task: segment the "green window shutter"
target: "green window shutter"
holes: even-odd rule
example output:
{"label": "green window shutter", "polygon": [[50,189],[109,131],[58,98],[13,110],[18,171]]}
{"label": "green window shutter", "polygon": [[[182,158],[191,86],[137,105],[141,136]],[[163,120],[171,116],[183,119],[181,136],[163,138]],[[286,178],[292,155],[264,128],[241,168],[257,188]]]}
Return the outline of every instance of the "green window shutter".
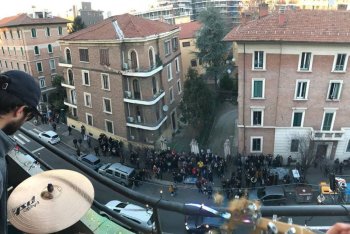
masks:
{"label": "green window shutter", "polygon": [[262,98],[263,96],[262,91],[263,93],[263,81],[254,81],[254,93],[253,97],[258,97]]}
{"label": "green window shutter", "polygon": [[301,126],[302,118],[302,113],[297,113],[299,112],[295,113],[294,112],[293,127],[299,127]]}
{"label": "green window shutter", "polygon": [[326,113],[325,116],[323,125],[322,129],[323,131],[327,131],[331,130],[331,126],[333,117],[333,113]]}

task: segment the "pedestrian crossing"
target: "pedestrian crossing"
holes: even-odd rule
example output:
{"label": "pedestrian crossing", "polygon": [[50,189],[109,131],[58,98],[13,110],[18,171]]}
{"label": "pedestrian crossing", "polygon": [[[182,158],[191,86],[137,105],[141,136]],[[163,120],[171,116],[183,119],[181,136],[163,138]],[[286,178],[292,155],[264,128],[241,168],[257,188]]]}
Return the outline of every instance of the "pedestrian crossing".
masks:
{"label": "pedestrian crossing", "polygon": [[[28,143],[32,141],[27,137],[20,133],[16,133],[13,137],[16,141],[17,142],[22,145],[26,145],[24,144]],[[36,135],[42,132],[42,131],[39,130],[35,128],[31,130],[27,130],[30,132],[35,135]]]}

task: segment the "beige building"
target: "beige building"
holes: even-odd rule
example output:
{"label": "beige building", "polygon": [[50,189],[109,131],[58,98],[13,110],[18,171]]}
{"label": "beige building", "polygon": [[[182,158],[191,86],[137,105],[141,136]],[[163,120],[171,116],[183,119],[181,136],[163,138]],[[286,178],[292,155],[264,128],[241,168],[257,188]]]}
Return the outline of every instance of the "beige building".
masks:
{"label": "beige building", "polygon": [[348,59],[350,52],[350,12],[344,11],[323,11],[298,10],[272,14],[233,29],[224,39],[238,43],[239,94],[238,99],[239,116],[238,123],[239,153],[247,154],[279,154],[286,158],[290,155],[299,157],[305,140],[307,140],[313,155],[330,159],[338,158],[341,160],[350,157],[350,124],[348,120],[350,115],[350,80]]}
{"label": "beige building", "polygon": [[198,49],[196,47],[196,35],[197,31],[201,29],[201,23],[197,21],[193,21],[189,23],[179,24],[180,29],[180,33],[179,37],[182,63],[184,70],[183,74],[186,76],[188,69],[191,68],[195,69],[200,74],[201,74],[205,73],[205,69],[197,57],[196,52],[198,52]]}
{"label": "beige building", "polygon": [[65,103],[69,108],[70,116],[68,120],[68,124],[80,129],[81,124],[85,126],[88,133],[96,138],[102,133],[115,137],[121,140],[153,146],[162,135],[169,139],[178,128],[178,117],[180,113],[177,107],[182,96],[182,74],[180,50],[178,44],[179,30],[178,26],[146,19],[128,14],[111,17],[101,22],[67,36],[60,40],[61,50],[65,59],[60,65],[64,70],[65,81],[62,85],[66,88],[68,98]]}
{"label": "beige building", "polygon": [[0,55],[0,71],[3,72],[9,70],[21,70],[26,72],[37,78],[42,92],[42,102],[47,102],[49,92],[53,89],[51,83],[54,76],[62,73],[62,69],[58,65],[60,54],[61,54],[58,39],[68,34],[67,31],[67,24],[69,21],[65,19],[57,17],[52,17],[46,12],[36,12],[32,18],[26,14],[21,14],[14,16],[4,18],[0,20],[0,44],[1,48]]}

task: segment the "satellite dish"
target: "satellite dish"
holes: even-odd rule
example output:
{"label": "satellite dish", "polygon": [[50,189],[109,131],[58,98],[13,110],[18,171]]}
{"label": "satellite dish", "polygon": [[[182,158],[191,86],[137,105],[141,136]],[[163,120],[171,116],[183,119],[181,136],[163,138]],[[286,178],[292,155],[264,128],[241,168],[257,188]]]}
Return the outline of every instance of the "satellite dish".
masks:
{"label": "satellite dish", "polygon": [[164,105],[162,108],[164,112],[167,112],[169,108],[167,105]]}

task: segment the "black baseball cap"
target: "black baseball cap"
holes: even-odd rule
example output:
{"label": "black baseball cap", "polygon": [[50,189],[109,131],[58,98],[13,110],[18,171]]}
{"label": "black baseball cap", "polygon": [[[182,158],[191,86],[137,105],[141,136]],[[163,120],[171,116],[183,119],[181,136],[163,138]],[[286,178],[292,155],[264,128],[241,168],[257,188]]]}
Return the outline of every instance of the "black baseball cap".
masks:
{"label": "black baseball cap", "polygon": [[9,93],[15,96],[21,100],[31,108],[34,113],[32,114],[40,115],[40,113],[37,109],[40,99],[41,93],[40,88],[34,77],[22,71],[16,70],[11,70],[0,74],[0,78],[1,90],[4,90]]}

